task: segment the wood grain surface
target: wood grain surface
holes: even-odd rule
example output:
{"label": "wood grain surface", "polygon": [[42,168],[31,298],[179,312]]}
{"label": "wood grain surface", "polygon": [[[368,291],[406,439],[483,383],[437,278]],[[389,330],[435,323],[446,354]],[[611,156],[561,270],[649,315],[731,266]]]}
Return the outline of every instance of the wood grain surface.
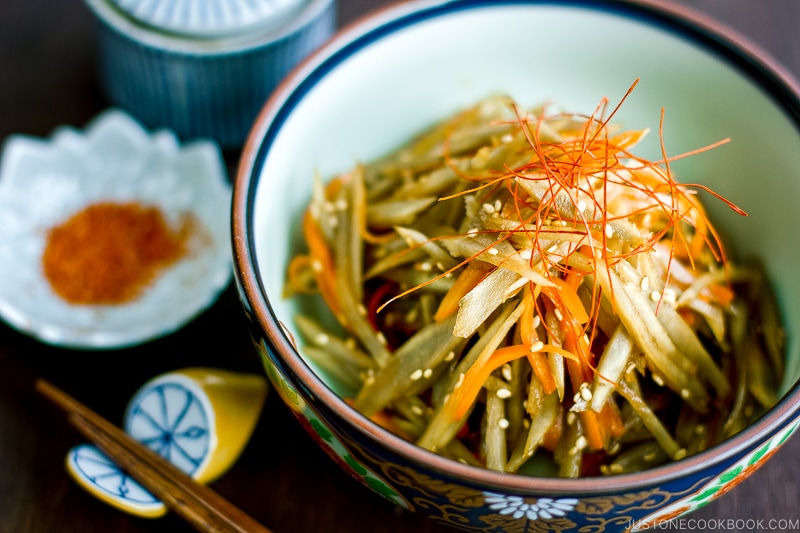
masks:
{"label": "wood grain surface", "polygon": [[[47,347],[0,324],[0,533],[93,533],[186,532],[194,530],[173,514],[157,520],[133,518],[99,502],[68,478],[63,465],[66,451],[82,440],[58,412],[36,395],[32,383],[40,377],[48,380],[113,421],[119,422],[128,399],[142,383],[158,373],[188,365],[222,366],[234,370],[263,372],[247,333],[235,291],[229,287],[217,304],[176,334],[134,349],[98,352],[80,352]],[[290,415],[276,395],[271,393],[255,434],[236,466],[212,487],[276,533],[442,533],[455,531],[426,518],[399,510],[354,482],[321,452]],[[14,132],[46,137],[58,124],[81,126],[107,105],[94,78],[92,19],[81,0],[4,0],[0,14],[0,142]],[[768,531],[770,518],[800,523],[799,437],[794,437],[762,468],[729,494],[694,513],[691,518],[725,525],[748,520]],[[800,0],[680,0],[730,26],[777,58],[795,76],[800,78]],[[380,0],[339,0],[338,23],[344,24],[386,3]],[[237,154],[228,154],[233,169]]]}

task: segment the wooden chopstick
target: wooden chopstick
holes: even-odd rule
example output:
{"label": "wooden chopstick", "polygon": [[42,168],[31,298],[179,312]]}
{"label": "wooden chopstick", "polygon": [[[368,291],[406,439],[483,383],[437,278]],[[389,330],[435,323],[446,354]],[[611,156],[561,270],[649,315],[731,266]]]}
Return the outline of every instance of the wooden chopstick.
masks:
{"label": "wooden chopstick", "polygon": [[69,422],[84,436],[90,440],[133,478],[171,509],[190,523],[199,531],[210,533],[272,533],[269,530],[205,485],[199,483],[161,456],[135,440],[125,432],[47,381],[39,379],[35,385],[37,391],[67,413]]}

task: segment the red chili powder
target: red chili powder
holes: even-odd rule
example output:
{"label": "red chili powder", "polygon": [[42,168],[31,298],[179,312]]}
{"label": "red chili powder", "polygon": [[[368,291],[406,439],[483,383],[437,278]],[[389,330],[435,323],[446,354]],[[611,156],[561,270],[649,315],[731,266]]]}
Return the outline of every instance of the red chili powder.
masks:
{"label": "red chili powder", "polygon": [[72,216],[61,224],[50,229],[42,259],[44,273],[52,288],[61,297],[72,304],[120,304],[135,300],[163,269],[176,262],[188,252],[187,241],[196,225],[192,215],[185,215],[176,229],[170,228],[159,208],[132,203],[102,202],[90,205]]}

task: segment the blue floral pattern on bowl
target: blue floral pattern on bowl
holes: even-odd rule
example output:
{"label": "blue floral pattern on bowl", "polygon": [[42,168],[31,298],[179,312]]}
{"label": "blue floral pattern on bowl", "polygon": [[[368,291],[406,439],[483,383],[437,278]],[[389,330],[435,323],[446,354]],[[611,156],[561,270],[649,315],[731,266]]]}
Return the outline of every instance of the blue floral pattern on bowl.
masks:
{"label": "blue floral pattern on bowl", "polygon": [[393,456],[366,440],[356,440],[353,432],[338,426],[336,415],[320,402],[302,393],[303,388],[286,373],[275,359],[268,345],[261,339],[257,344],[266,372],[276,390],[309,435],[346,471],[357,480],[390,501],[412,511],[424,509],[434,520],[467,531],[502,533],[589,532],[637,531],[681,516],[706,504],[734,487],[768,459],[800,427],[800,422],[793,422],[778,430],[773,436],[740,457],[721,463],[715,473],[703,472],[673,480],[662,486],[655,485],[621,493],[615,492],[582,495],[578,497],[541,493],[531,494],[478,490],[465,480],[423,474],[420,469],[397,456]]}

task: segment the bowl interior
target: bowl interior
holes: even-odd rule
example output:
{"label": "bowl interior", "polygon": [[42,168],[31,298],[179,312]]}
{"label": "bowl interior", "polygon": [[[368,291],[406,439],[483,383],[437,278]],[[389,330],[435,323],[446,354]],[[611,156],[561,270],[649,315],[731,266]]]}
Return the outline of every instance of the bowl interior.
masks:
{"label": "bowl interior", "polygon": [[605,96],[613,109],[636,79],[642,80],[620,108],[615,121],[631,129],[648,128],[652,130],[638,153],[659,160],[659,121],[664,107],[663,137],[668,155],[675,156],[730,137],[729,144],[674,162],[672,169],[679,182],[705,184],[749,213],[743,218],[707,195],[704,199],[717,228],[723,232],[734,257],[755,255],[763,259],[774,284],[789,333],[787,369],[781,393],[785,393],[800,376],[800,352],[792,327],[800,317],[800,281],[795,273],[800,262],[800,247],[791,244],[791,228],[800,226],[800,179],[800,142],[797,95],[777,90],[770,74],[720,45],[719,38],[702,33],[695,24],[656,17],[649,7],[611,7],[599,1],[591,6],[532,2],[452,2],[399,6],[381,13],[337,38],[281,88],[255,128],[252,142],[261,143],[255,157],[251,187],[252,213],[248,215],[258,275],[275,316],[291,329],[295,303],[281,298],[287,262],[298,245],[298,219],[309,198],[314,173],[328,177],[396,148],[421,128],[492,93],[508,93],[525,107],[551,100],[559,110],[590,114]]}

